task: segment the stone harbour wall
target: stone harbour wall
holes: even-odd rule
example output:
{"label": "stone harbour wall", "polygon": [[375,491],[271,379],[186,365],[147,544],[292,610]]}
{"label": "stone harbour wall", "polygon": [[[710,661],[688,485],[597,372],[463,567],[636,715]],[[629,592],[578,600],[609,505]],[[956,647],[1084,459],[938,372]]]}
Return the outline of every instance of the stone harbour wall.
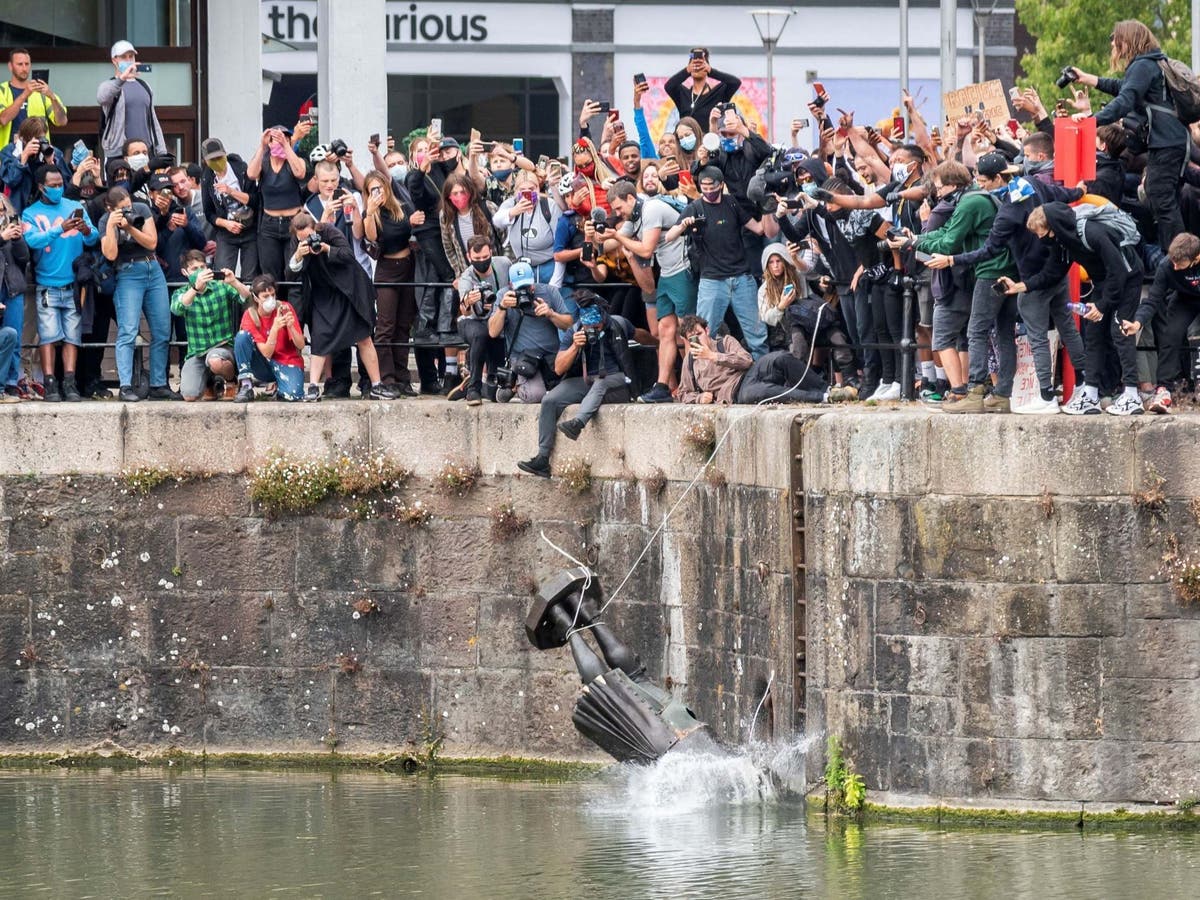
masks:
{"label": "stone harbour wall", "polygon": [[[1184,603],[1176,591],[1174,559],[1200,563],[1200,419],[1192,415],[1137,419],[997,416],[937,416],[920,411],[866,411],[823,416],[809,426],[804,439],[808,573],[808,727],[840,736],[868,786],[905,802],[1029,803],[1043,801],[1169,803],[1200,795],[1200,602]],[[819,775],[819,760],[812,760],[810,778]]]}
{"label": "stone harbour wall", "polygon": [[[613,627],[641,655],[653,677],[679,691],[725,740],[739,741],[773,671],[780,697],[791,693],[790,412],[632,406],[605,408],[576,445],[564,440],[555,461],[588,459],[595,483],[582,495],[518,472],[514,463],[534,451],[537,410],[514,405],[479,408],[421,399],[396,403],[84,405],[22,404],[0,412],[0,753],[80,751],[109,740],[132,750],[419,752],[441,737],[445,754],[590,759],[601,756],[578,736],[569,720],[579,684],[567,650],[536,652],[526,642],[522,624],[536,583],[570,564],[538,535],[594,565],[608,591],[614,590],[698,468],[702,458],[682,437],[687,426],[707,418],[739,422],[717,461],[718,479],[702,481],[679,507],[609,612]],[[321,459],[356,449],[384,452],[415,472],[400,494],[426,504],[433,516],[425,526],[351,516],[341,501],[327,501],[315,513],[269,519],[250,503],[245,472],[274,448]],[[440,495],[433,486],[447,459],[480,467],[478,486],[462,497]],[[133,492],[124,473],[148,465],[210,476]],[[493,511],[508,502],[532,525],[513,537],[493,534]],[[790,702],[772,702],[762,721],[779,733],[791,730]]]}

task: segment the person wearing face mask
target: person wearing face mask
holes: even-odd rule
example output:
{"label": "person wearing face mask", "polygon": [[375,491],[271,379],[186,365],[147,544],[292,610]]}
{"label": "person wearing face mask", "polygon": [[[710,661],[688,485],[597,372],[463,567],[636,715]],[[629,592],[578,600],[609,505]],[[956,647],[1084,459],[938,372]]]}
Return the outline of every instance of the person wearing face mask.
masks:
{"label": "person wearing face mask", "polygon": [[149,206],[139,202],[135,203],[125,189],[116,187],[109,190],[105,200],[107,211],[99,224],[102,254],[116,267],[116,287],[114,297],[118,328],[115,353],[120,384],[119,399],[124,402],[137,402],[143,398],[133,383],[133,356],[141,318],[145,316],[151,332],[148,379],[150,400],[181,400],[181,395],[171,389],[167,378],[169,341],[171,324],[169,294],[163,271],[154,254],[157,243],[157,232]]}
{"label": "person wearing face mask", "polygon": [[[1016,369],[1015,328],[1017,313],[1015,297],[998,294],[992,290],[998,279],[1013,276],[1017,270],[1006,248],[992,258],[975,265],[967,332],[968,338],[969,385],[958,380],[961,376],[946,359],[942,360],[951,384],[951,393],[941,406],[943,411],[954,413],[985,412],[1009,412],[1012,385]],[[970,174],[959,163],[942,163],[930,174],[940,199],[961,190],[961,195],[950,218],[942,227],[911,239],[905,238],[891,242],[894,247],[950,256],[972,251],[984,246],[1001,203],[998,197],[985,190],[968,190]],[[994,390],[985,395],[988,378],[988,337],[993,325],[996,329],[999,372]],[[937,346],[938,312],[934,310],[935,349],[949,349]],[[985,164],[984,172],[992,172],[991,168]],[[954,319],[962,314],[956,309]]]}
{"label": "person wearing face mask", "polygon": [[144,201],[148,199],[145,195],[145,188],[152,174],[150,163],[151,159],[148,146],[141,138],[130,138],[124,145],[122,154],[130,172],[130,180],[129,189],[136,199]]}
{"label": "person wearing face mask", "polygon": [[157,152],[165,149],[166,145],[161,126],[154,107],[153,94],[148,84],[137,75],[137,51],[128,40],[120,40],[113,45],[110,52],[115,75],[98,85],[97,102],[100,108],[100,139],[102,155],[106,158],[122,155],[122,148],[129,139],[138,139]]}
{"label": "person wearing face mask", "polygon": [[[64,176],[55,169],[43,166],[38,175],[40,199],[26,208],[22,216],[26,243],[32,252],[34,279],[37,285],[35,296],[38,316],[39,349],[44,376],[45,400],[81,400],[75,377],[78,348],[82,341],[82,318],[75,300],[75,262],[87,247],[95,246],[99,237],[81,203],[63,198]],[[55,378],[55,350],[61,344],[64,375],[61,390]]]}
{"label": "person wearing face mask", "polygon": [[506,243],[514,257],[527,259],[533,267],[538,283],[549,283],[554,271],[554,237],[562,210],[539,190],[536,174],[523,172],[516,178],[516,190],[513,196],[503,202],[492,217],[492,223],[496,229],[507,232]]}
{"label": "person wearing face mask", "polygon": [[186,356],[180,372],[180,391],[185,401],[195,401],[204,396],[219,400],[224,399],[226,383],[232,385],[236,370],[233,346],[236,323],[240,320],[243,301],[250,299],[250,290],[229,270],[217,273],[207,267],[205,255],[199,250],[190,250],[181,258],[181,267],[186,284],[176,289],[170,301],[172,315],[181,317],[185,323],[187,340]]}
{"label": "person wearing face mask", "polygon": [[[742,208],[746,215],[761,224],[759,207],[748,197],[750,183],[758,169],[773,153],[773,149],[761,136],[751,131],[742,117],[731,107],[720,111],[713,109],[713,130],[719,131],[720,149],[709,157],[708,165],[721,170],[729,194]],[[761,228],[759,233],[743,231],[741,235],[745,252],[751,267],[751,274],[758,278],[762,245]]]}
{"label": "person wearing face mask", "polygon": [[704,129],[694,117],[684,115],[675,126],[674,136],[680,151],[678,160],[681,170],[690,172],[694,168]]}
{"label": "person wearing face mask", "polygon": [[[440,161],[440,149],[435,153],[428,138],[418,136],[409,145],[410,164],[406,179],[406,186],[415,210],[424,214],[424,223],[414,227],[414,237],[418,244],[417,281],[449,284],[453,282],[455,271],[447,257],[442,240],[441,215],[441,192],[446,176]],[[413,341],[419,343],[437,342],[437,335],[448,334],[452,327],[452,289],[448,287],[425,287],[418,296],[418,325],[412,336]],[[421,372],[421,393],[439,394],[443,389],[436,374],[427,370]],[[420,369],[422,356],[419,352],[417,358]]]}
{"label": "person wearing face mask", "polygon": [[246,163],[238,154],[228,154],[220,138],[210,137],[201,144],[202,165],[201,184],[204,214],[215,233],[214,269],[229,269],[239,272],[243,279],[250,279],[258,273],[257,218],[260,200],[257,181],[248,176]]}
{"label": "person wearing face mask", "polygon": [[497,143],[489,157],[488,166],[485,176],[485,185],[484,196],[491,202],[500,206],[515,193],[515,178],[521,170],[517,156],[508,145]]}
{"label": "person wearing face mask", "polygon": [[272,274],[278,281],[283,280],[287,252],[291,239],[291,224],[293,217],[302,210],[302,195],[307,175],[305,162],[297,156],[289,139],[290,130],[281,125],[264,131],[255,153],[247,165],[246,174],[248,178],[257,180],[261,199],[261,213],[258,225],[258,251],[260,272]]}
{"label": "person wearing face mask", "polygon": [[[1174,238],[1164,258],[1155,269],[1153,284],[1132,318],[1120,320],[1121,332],[1127,336],[1137,336],[1152,320],[1158,351],[1157,388],[1146,404],[1146,409],[1157,414],[1168,414],[1172,407],[1172,393],[1182,390],[1184,381],[1183,360],[1189,359],[1187,335],[1189,331],[1200,319],[1200,237],[1185,231]],[[1196,395],[1200,398],[1200,363],[1192,371]]]}
{"label": "person wearing face mask", "polygon": [[[707,120],[710,113],[718,104],[731,102],[742,84],[738,77],[715,70],[709,65],[709,54],[707,49],[698,47],[691,50],[687,66],[670,77],[664,86],[664,90],[675,105],[681,118],[690,117],[702,122]],[[691,82],[690,86],[686,84],[690,76]]]}
{"label": "person wearing face mask", "polygon": [[468,265],[466,244],[472,236],[479,235],[488,239],[493,248],[498,248],[498,240],[492,222],[497,211],[495,207],[482,198],[471,179],[465,175],[454,174],[447,178],[442,188],[441,227],[443,249],[452,269],[461,273]]}
{"label": "person wearing face mask", "polygon": [[23,225],[6,197],[0,196],[0,393],[0,402],[16,402],[23,399],[19,386],[22,373],[20,347],[20,338],[24,323],[24,295],[28,286],[26,272],[31,255],[23,235]]}
{"label": "person wearing face mask", "polygon": [[[461,298],[460,313],[457,323],[459,334],[468,345],[467,360],[468,377],[459,393],[465,397],[467,405],[479,405],[486,392],[494,401],[496,394],[495,373],[505,360],[505,342],[502,336],[492,337],[488,329],[488,319],[509,281],[511,261],[503,256],[493,256],[492,247],[485,237],[477,236],[468,240],[468,257],[471,265],[458,277],[457,288]],[[484,387],[484,366],[488,369],[488,388]],[[447,399],[458,399],[453,390]]]}
{"label": "person wearing face mask", "polygon": [[46,136],[46,119],[33,117],[25,120],[19,128],[15,140],[0,151],[0,185],[7,190],[9,198],[18,213],[34,198],[36,172],[43,167],[48,166],[60,172],[65,180],[70,179],[71,172],[61,152],[50,145]]}
{"label": "person wearing face mask", "polygon": [[743,229],[761,236],[763,227],[731,196],[724,193],[724,179],[719,168],[709,167],[698,172],[697,181],[702,197],[684,208],[681,219],[667,231],[665,241],[674,241],[691,230],[694,250],[701,255],[700,273],[697,295],[697,313],[716,328],[721,323],[728,308],[732,309],[742,330],[746,347],[756,359],[766,354],[766,329],[758,314],[757,285],[751,274],[742,237]]}
{"label": "person wearing face mask", "polygon": [[240,329],[234,340],[234,349],[239,387],[233,402],[246,403],[255,400],[253,380],[276,384],[276,400],[296,402],[304,399],[304,364],[301,352],[305,345],[304,333],[297,314],[292,305],[277,298],[275,279],[269,275],[258,275],[250,286],[251,304],[242,315]]}

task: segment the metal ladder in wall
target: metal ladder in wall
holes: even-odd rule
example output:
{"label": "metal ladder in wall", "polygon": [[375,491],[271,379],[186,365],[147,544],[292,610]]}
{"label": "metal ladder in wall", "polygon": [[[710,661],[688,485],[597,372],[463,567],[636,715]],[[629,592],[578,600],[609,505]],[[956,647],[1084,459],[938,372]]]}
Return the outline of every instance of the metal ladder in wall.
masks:
{"label": "metal ladder in wall", "polygon": [[792,526],[791,537],[793,575],[792,580],[793,684],[793,734],[806,733],[807,641],[807,616],[805,491],[803,481],[803,432],[806,419],[797,415],[792,422],[791,444],[790,501]]}

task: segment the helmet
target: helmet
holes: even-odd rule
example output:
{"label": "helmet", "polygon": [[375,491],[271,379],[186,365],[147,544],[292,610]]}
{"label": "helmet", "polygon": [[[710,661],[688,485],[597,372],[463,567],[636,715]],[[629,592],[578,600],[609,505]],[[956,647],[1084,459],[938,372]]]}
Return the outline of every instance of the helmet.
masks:
{"label": "helmet", "polygon": [[571,170],[564,172],[560,181],[559,188],[560,194],[564,197],[570,196],[574,191],[574,181],[575,175]]}
{"label": "helmet", "polygon": [[512,265],[509,271],[510,282],[513,288],[518,288],[528,286],[532,286],[535,282],[533,268],[528,262],[518,261]]}
{"label": "helmet", "polygon": [[309,161],[314,164],[318,163],[326,159],[329,155],[329,149],[327,145],[323,144],[317,144],[310,152],[309,157]]}

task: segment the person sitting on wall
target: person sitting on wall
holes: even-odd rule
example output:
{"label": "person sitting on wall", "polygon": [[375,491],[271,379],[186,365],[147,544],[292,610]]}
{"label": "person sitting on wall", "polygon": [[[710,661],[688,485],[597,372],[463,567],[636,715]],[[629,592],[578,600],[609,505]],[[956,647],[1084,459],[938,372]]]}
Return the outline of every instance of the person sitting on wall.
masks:
{"label": "person sitting on wall", "polygon": [[181,269],[187,284],[175,290],[170,302],[172,314],[182,318],[186,329],[188,344],[186,357],[181,368],[180,391],[185,401],[194,401],[206,396],[219,400],[224,398],[226,384],[234,379],[236,370],[233,346],[236,318],[244,299],[249,299],[250,292],[228,268],[223,271],[220,280],[208,266],[203,251],[194,249],[182,255]]}
{"label": "person sitting on wall", "polygon": [[847,387],[842,393],[833,393],[818,373],[787,350],[771,352],[755,361],[737,340],[728,335],[713,337],[709,335],[709,323],[700,316],[688,315],[681,320],[679,331],[684,341],[685,352],[678,395],[678,402],[708,405],[755,404],[766,402],[797,402],[820,403],[826,400],[853,399],[858,393]]}
{"label": "person sitting on wall", "polygon": [[[577,290],[573,296],[578,306],[571,328],[563,334],[553,370],[563,379],[542,399],[538,430],[538,455],[517,464],[522,471],[542,477],[550,477],[550,458],[556,441],[556,430],[576,441],[583,429],[605,402],[628,402],[631,398],[636,377],[628,342],[633,333],[633,326],[627,320],[607,314],[599,297],[591,291]],[[566,407],[576,403],[581,404],[574,418],[558,422]]]}
{"label": "person sitting on wall", "polygon": [[277,400],[298,401],[304,398],[304,365],[301,353],[305,344],[304,333],[295,310],[289,303],[277,299],[275,278],[270,275],[260,275],[251,283],[250,294],[253,302],[241,318],[241,329],[233,342],[240,385],[234,402],[243,403],[254,401],[253,379],[275,383]]}

